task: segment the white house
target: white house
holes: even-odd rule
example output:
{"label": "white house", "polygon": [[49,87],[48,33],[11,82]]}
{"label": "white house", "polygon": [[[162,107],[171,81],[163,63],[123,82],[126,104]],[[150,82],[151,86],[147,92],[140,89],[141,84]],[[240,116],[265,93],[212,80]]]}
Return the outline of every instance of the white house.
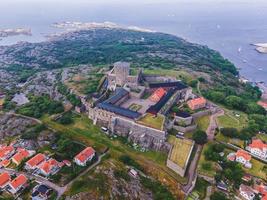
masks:
{"label": "white house", "polygon": [[95,155],[95,151],[92,147],[88,147],[86,148],[81,152],[77,155],[75,156],[74,161],[77,165],[82,166],[86,166],[86,164],[87,162],[92,160],[92,159]]}
{"label": "white house", "polygon": [[267,159],[267,144],[263,143],[260,139],[256,139],[252,140],[252,143],[248,145],[246,149],[252,153],[253,154],[263,159]]}
{"label": "white house", "polygon": [[9,188],[8,190],[13,194],[17,193],[19,190],[25,186],[28,180],[23,174],[21,174],[18,176],[13,180],[9,183]]}
{"label": "white house", "polygon": [[236,161],[240,163],[246,167],[249,168],[253,167],[252,166],[251,162],[250,164],[251,156],[248,152],[247,152],[243,150],[238,150],[236,153]]}
{"label": "white house", "polygon": [[54,174],[57,173],[60,168],[60,163],[54,159],[50,158],[52,159],[50,159],[44,162],[38,167],[40,171],[40,173],[44,175],[45,176],[49,176]]}

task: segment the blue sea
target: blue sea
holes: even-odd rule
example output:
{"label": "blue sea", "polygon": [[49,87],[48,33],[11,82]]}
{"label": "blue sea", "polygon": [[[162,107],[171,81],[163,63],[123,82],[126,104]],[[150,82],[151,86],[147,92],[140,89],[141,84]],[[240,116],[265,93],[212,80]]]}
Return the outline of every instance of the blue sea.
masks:
{"label": "blue sea", "polygon": [[172,0],[68,0],[0,0],[0,29],[7,28],[31,28],[33,36],[14,36],[6,38],[0,41],[0,45],[9,45],[21,41],[39,42],[45,40],[44,35],[61,31],[50,26],[55,22],[70,21],[93,22],[101,22],[108,21],[116,23],[123,26],[136,26],[173,34],[184,38],[189,41],[209,46],[209,47],[219,51],[225,57],[231,61],[240,69],[240,73],[252,81],[263,81],[267,83],[267,54],[259,54],[251,44],[256,43],[267,43],[267,0]]}

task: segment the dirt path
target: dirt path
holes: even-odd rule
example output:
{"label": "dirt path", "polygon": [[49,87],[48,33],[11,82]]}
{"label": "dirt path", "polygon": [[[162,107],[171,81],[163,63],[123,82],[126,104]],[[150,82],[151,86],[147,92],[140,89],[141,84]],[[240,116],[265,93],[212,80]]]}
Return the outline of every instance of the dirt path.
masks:
{"label": "dirt path", "polygon": [[208,138],[208,140],[212,141],[213,140],[215,135],[215,131],[218,126],[217,119],[218,117],[224,115],[224,110],[218,107],[217,107],[213,113],[210,117],[210,122],[208,127],[206,131]]}

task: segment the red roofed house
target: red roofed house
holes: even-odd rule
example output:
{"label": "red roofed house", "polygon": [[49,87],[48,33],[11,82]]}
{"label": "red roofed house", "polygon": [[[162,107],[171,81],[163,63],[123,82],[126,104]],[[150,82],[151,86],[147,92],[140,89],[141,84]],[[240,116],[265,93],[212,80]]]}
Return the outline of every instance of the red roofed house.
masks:
{"label": "red roofed house", "polygon": [[154,92],[149,98],[150,100],[154,102],[158,102],[166,93],[166,90],[162,88],[159,88],[155,91]]}
{"label": "red roofed house", "polygon": [[13,194],[14,194],[20,190],[27,182],[28,179],[22,174],[21,174],[18,176],[13,180],[9,183],[10,188],[9,191]]}
{"label": "red roofed house", "polygon": [[1,174],[0,177],[0,189],[2,189],[6,186],[7,186],[11,178],[9,174],[6,172],[5,172]]}
{"label": "red roofed house", "polygon": [[251,144],[250,144],[245,148],[253,154],[260,157],[264,159],[267,159],[267,144],[263,143],[260,139],[253,139]]}
{"label": "red roofed house", "polygon": [[36,155],[26,162],[25,168],[29,170],[33,170],[37,168],[39,164],[40,165],[43,161],[44,162],[46,158],[47,157],[43,154],[40,153]]}
{"label": "red roofed house", "polygon": [[258,192],[256,193],[260,193],[262,196],[262,200],[267,200],[267,185],[265,185],[261,183],[260,185],[256,185],[254,186],[254,190]]}
{"label": "red roofed house", "polygon": [[12,146],[4,146],[0,148],[0,160],[5,160],[11,156],[12,156],[12,155],[15,151],[14,152],[14,147]]}
{"label": "red roofed house", "polygon": [[77,165],[82,166],[86,166],[86,164],[87,162],[92,160],[92,159],[95,155],[95,151],[92,147],[88,147],[86,148],[81,152],[77,155],[75,156],[74,161]]}
{"label": "red roofed house", "polygon": [[250,168],[252,167],[251,162],[250,164],[251,156],[248,152],[247,152],[243,150],[238,150],[236,153],[236,161],[244,165],[245,167]]}
{"label": "red roofed house", "polygon": [[39,167],[39,169],[41,173],[42,174],[46,176],[52,175],[56,173],[60,168],[60,163],[54,159],[50,158],[52,159],[49,159],[49,160],[42,163]]}
{"label": "red roofed house", "polygon": [[5,168],[11,163],[10,160],[7,159],[0,162],[0,167],[4,167]]}
{"label": "red roofed house", "polygon": [[207,102],[205,98],[203,97],[198,97],[200,98],[196,98],[188,101],[187,103],[189,107],[191,110],[195,110],[200,109],[205,107]]}
{"label": "red roofed house", "polygon": [[267,110],[267,103],[262,101],[259,101],[257,104],[261,106]]}
{"label": "red roofed house", "polygon": [[16,164],[17,165],[18,165],[25,159],[31,156],[31,154],[28,150],[24,149],[18,149],[17,153],[11,158],[12,162]]}

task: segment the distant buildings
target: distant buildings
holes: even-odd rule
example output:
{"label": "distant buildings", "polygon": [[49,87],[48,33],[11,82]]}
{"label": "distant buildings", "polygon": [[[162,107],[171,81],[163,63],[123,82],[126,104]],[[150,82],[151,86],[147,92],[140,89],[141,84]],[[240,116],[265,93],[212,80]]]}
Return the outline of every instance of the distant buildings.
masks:
{"label": "distant buildings", "polygon": [[188,101],[187,103],[189,108],[192,110],[197,110],[203,108],[205,108],[207,103],[206,99],[203,97],[199,97]]}
{"label": "distant buildings", "polygon": [[86,166],[87,162],[92,160],[95,155],[95,151],[92,147],[88,147],[86,148],[81,152],[77,155],[75,156],[74,161],[77,165],[82,166]]}
{"label": "distant buildings", "polygon": [[263,159],[267,159],[267,144],[263,143],[260,139],[253,139],[251,144],[249,144],[246,148],[248,151],[257,156]]}

